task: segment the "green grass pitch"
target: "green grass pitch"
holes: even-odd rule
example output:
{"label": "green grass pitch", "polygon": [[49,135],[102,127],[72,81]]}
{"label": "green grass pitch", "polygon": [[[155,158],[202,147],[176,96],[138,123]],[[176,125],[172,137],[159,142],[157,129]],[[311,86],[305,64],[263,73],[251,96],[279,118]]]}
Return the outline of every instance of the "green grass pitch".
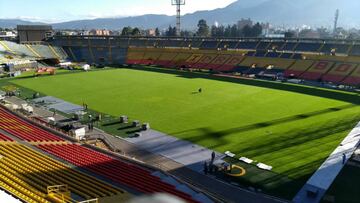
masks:
{"label": "green grass pitch", "polygon": [[[240,156],[245,156],[272,166],[275,173],[296,180],[303,179],[313,173],[355,125],[360,119],[360,108],[356,103],[359,97],[350,93],[339,93],[334,91],[320,90],[316,88],[300,87],[305,93],[294,92],[282,90],[288,88],[297,88],[296,85],[276,84],[279,88],[267,88],[266,83],[271,87],[275,84],[271,82],[258,82],[263,85],[249,85],[245,79],[238,82],[221,81],[190,73],[162,73],[158,71],[150,71],[126,69],[113,69],[111,70],[14,80],[15,84],[79,104],[86,102],[92,109],[115,116],[126,115],[133,119],[138,119],[144,122],[150,122],[152,128],[221,152],[229,150]],[[264,184],[275,187],[274,180],[262,180]],[[339,99],[330,99],[331,94],[340,94]],[[308,92],[324,92],[319,96],[308,94]],[[342,99],[342,94],[344,98],[351,97],[354,101]],[[196,93],[199,88],[203,89],[203,93]]]}

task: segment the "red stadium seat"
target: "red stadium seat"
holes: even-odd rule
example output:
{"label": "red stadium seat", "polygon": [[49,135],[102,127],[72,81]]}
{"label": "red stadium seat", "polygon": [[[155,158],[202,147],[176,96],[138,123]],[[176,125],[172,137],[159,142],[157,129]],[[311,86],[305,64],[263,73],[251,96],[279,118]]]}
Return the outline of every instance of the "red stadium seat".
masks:
{"label": "red stadium seat", "polygon": [[4,108],[0,107],[0,129],[1,129],[23,140],[31,142],[32,141],[65,141],[61,138],[57,136],[42,129],[33,125],[21,118],[16,116],[4,109]]}
{"label": "red stadium seat", "polygon": [[96,151],[84,147],[79,145],[73,144],[54,145],[50,144],[46,144],[37,146],[43,150],[69,162],[77,166],[85,169],[97,174],[101,175],[114,181],[132,188],[144,193],[154,193],[163,192],[175,195],[189,202],[197,202],[192,199],[190,195],[177,190],[174,186],[164,182],[158,177],[151,175],[151,172],[138,166],[115,159]]}

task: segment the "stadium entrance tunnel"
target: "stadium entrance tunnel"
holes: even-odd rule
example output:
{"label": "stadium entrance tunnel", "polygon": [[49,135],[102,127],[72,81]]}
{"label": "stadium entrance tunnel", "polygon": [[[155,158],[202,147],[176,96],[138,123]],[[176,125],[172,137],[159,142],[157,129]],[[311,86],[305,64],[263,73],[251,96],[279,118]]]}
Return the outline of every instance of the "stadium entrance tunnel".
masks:
{"label": "stadium entrance tunnel", "polygon": [[47,59],[37,60],[39,63],[44,64],[51,66],[54,66],[59,64],[60,63],[59,59],[53,58],[55,59]]}

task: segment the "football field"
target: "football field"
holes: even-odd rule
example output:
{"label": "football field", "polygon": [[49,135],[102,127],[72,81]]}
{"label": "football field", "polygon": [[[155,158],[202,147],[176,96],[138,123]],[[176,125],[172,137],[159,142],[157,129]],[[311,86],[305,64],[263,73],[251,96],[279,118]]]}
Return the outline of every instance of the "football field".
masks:
{"label": "football field", "polygon": [[[81,105],[85,102],[92,109],[115,116],[127,115],[131,118],[150,123],[152,128],[169,134],[221,152],[230,150],[239,157],[243,156],[273,166],[273,172],[295,179],[306,177],[313,173],[360,119],[360,108],[357,104],[359,97],[352,93],[342,93],[308,87],[299,87],[292,85],[269,82],[259,82],[260,85],[250,85],[245,79],[237,82],[211,78],[197,74],[189,73],[164,73],[160,71],[155,71],[128,69],[112,69],[109,70],[14,80],[14,84]],[[297,88],[302,91],[287,91],[287,86],[291,89]],[[335,99],[330,95],[339,95],[339,99]],[[202,93],[197,92],[199,88],[203,89]]]}

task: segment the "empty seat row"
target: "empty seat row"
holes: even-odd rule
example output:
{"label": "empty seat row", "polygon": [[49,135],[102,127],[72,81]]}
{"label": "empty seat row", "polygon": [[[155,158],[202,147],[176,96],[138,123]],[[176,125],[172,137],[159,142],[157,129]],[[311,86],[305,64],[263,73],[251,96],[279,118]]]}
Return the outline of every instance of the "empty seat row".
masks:
{"label": "empty seat row", "polygon": [[101,175],[114,181],[144,193],[152,193],[163,192],[172,194],[191,202],[195,202],[190,195],[177,190],[174,186],[161,181],[158,177],[151,175],[151,172],[138,166],[118,160],[96,151],[74,144],[62,144],[58,145],[48,144],[40,145],[38,147],[43,150],[69,162],[77,166],[88,170],[97,174]]}
{"label": "empty seat row", "polygon": [[73,193],[84,199],[89,199],[113,196],[121,194],[125,194],[125,192],[100,181],[95,178],[74,170],[57,161],[45,156],[40,153],[35,151],[30,148],[20,144],[0,144],[0,154],[2,157],[0,160],[0,174],[4,175],[7,179],[0,177],[0,180],[9,185],[13,185],[13,189],[22,191],[22,188],[25,188],[33,194],[45,200],[40,202],[47,202],[48,199],[47,194],[47,187],[57,185],[67,185],[71,193]]}
{"label": "empty seat row", "polygon": [[63,141],[63,139],[34,125],[33,125],[21,118],[11,113],[10,113],[2,107],[0,107],[0,129],[1,129],[23,140],[28,141]]}
{"label": "empty seat row", "polygon": [[12,141],[14,140],[5,135],[1,133],[0,134],[0,141],[14,142]]}

